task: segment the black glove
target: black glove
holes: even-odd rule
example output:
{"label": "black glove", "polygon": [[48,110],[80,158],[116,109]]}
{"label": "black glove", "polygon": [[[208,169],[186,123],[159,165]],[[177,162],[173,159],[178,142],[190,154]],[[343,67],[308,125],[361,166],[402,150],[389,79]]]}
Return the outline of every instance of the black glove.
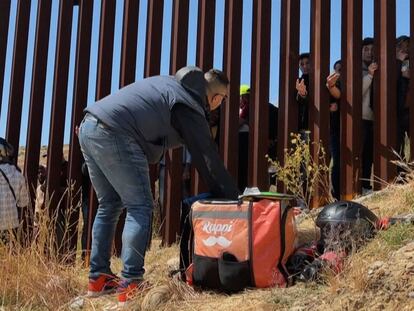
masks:
{"label": "black glove", "polygon": [[299,276],[299,280],[303,282],[306,282],[318,280],[320,271],[321,271],[324,266],[324,261],[319,259],[315,259],[311,264],[306,265]]}
{"label": "black glove", "polygon": [[303,270],[306,266],[314,260],[314,257],[302,252],[297,252],[289,258],[286,264],[286,267],[288,271],[289,275],[299,275]]}

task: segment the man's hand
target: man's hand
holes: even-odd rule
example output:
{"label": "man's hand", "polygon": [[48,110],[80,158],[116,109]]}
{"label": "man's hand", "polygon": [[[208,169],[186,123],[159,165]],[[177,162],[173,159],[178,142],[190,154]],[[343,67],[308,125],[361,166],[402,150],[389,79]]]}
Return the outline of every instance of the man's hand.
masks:
{"label": "man's hand", "polygon": [[75,132],[76,136],[79,136],[79,127],[77,124],[75,127]]}
{"label": "man's hand", "polygon": [[336,85],[338,78],[339,80],[340,74],[335,72],[331,74],[327,77],[327,81],[326,85],[328,89],[334,87]]}
{"label": "man's hand", "polygon": [[410,79],[410,71],[408,70],[404,70],[406,71],[402,71],[402,76],[408,79]]}
{"label": "man's hand", "polygon": [[297,79],[296,82],[296,89],[298,92],[298,93],[301,97],[305,97],[307,96],[307,92],[305,83],[303,79],[300,82],[299,79]]}
{"label": "man's hand", "polygon": [[398,50],[396,54],[397,59],[403,62],[405,60],[408,58],[408,53],[405,52],[401,50]]}
{"label": "man's hand", "polygon": [[331,103],[330,106],[330,112],[334,112],[338,111],[338,104],[336,103]]}
{"label": "man's hand", "polygon": [[374,62],[372,63],[368,66],[368,70],[369,76],[370,74],[373,78],[375,72],[378,68],[378,64]]}

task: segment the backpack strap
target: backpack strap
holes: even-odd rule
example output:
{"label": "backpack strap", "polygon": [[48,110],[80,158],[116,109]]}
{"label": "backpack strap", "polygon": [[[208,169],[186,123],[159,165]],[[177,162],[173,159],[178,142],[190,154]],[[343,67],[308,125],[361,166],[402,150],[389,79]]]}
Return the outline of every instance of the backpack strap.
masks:
{"label": "backpack strap", "polygon": [[286,200],[282,200],[280,201],[281,207],[281,211],[282,213],[280,223],[280,230],[281,252],[279,260],[277,267],[284,277],[286,281],[287,286],[291,284],[292,280],[293,279],[289,278],[289,274],[283,261],[285,255],[286,247],[286,224],[289,211],[292,207],[291,205],[287,204]]}
{"label": "backpack strap", "polygon": [[253,204],[254,204],[253,200],[249,200],[248,213],[248,240],[249,258],[249,262],[250,260],[249,266],[251,282],[250,286],[255,287],[256,287],[255,280],[253,265]]}
{"label": "backpack strap", "polygon": [[0,171],[6,181],[7,182],[11,192],[16,202],[16,207],[17,205],[17,200],[14,189],[12,187],[10,182],[8,178],[2,169],[0,169]]}
{"label": "backpack strap", "polygon": [[181,205],[181,228],[180,251],[180,260],[179,267],[178,271],[173,272],[181,272],[181,276],[184,281],[186,279],[185,272],[188,269],[192,262],[193,257],[194,245],[193,246],[194,235],[192,221],[192,204],[197,201],[207,199],[211,197],[211,193],[201,193],[201,194],[191,197],[182,200]]}
{"label": "backpack strap", "polygon": [[192,227],[191,206],[184,199],[181,203],[181,228],[180,251],[180,263],[179,267],[180,271],[184,272],[188,267],[191,263],[192,257],[190,253],[190,247],[192,236]]}

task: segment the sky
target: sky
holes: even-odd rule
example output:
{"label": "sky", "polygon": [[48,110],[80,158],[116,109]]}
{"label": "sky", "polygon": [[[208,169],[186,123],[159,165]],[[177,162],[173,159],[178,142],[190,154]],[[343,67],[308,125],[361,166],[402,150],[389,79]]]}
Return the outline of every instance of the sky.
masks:
{"label": "sky", "polygon": [[[42,134],[41,145],[48,145],[49,131],[56,43],[59,4],[59,0],[52,0],[52,11],[49,46]],[[277,106],[278,100],[280,33],[280,14],[281,0],[272,0],[270,82],[269,101]],[[38,0],[32,0],[29,31],[21,128],[20,145],[25,145],[26,141],[33,59],[37,9]],[[15,28],[17,0],[12,1],[7,48],[5,74],[0,115],[0,138],[5,136],[12,62],[13,40]],[[243,28],[241,70],[241,84],[250,84],[250,64],[253,0],[244,0],[243,15]],[[88,96],[88,105],[94,102],[95,98],[96,70],[97,64],[100,5],[101,1],[95,0],[93,12],[92,39]],[[70,137],[70,119],[73,95],[73,77],[74,71],[78,13],[79,8],[75,7],[73,14],[72,37],[69,69],[67,103],[64,143],[68,144]],[[124,1],[116,0],[115,36],[113,60],[112,92],[116,91],[119,87],[120,49],[121,43],[123,8]],[[340,59],[341,26],[341,0],[331,0],[331,67],[336,60]],[[164,0],[164,9],[161,74],[169,74],[169,49],[171,41],[172,0]],[[146,16],[148,0],[140,0],[139,15],[136,80],[143,79]],[[224,14],[224,0],[216,0],[215,50],[214,55],[214,67],[222,70]],[[300,25],[300,52],[308,52],[310,47],[310,0],[301,0]],[[194,65],[196,58],[197,0],[190,0],[189,35],[187,65]],[[404,34],[409,35],[409,0],[396,0],[397,6],[397,15],[396,36]],[[373,0],[363,0],[363,36],[373,36]]]}

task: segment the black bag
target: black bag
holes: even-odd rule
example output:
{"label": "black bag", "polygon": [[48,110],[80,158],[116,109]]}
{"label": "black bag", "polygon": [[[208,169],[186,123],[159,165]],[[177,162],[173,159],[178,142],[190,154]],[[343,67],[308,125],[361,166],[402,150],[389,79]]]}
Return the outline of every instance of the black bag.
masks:
{"label": "black bag", "polygon": [[190,242],[192,239],[192,233],[191,220],[189,216],[191,208],[191,206],[195,201],[211,197],[210,193],[202,193],[198,195],[184,199],[181,203],[180,228],[181,233],[180,240],[180,253],[179,270],[184,281],[185,279],[185,273],[184,273],[189,266],[192,261],[191,255],[192,253],[192,245]]}

